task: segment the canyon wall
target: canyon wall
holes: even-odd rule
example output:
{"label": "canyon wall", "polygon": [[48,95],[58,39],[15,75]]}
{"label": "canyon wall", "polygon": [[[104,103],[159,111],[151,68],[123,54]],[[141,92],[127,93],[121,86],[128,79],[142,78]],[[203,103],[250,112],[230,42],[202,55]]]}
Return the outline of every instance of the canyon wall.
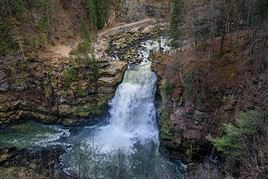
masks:
{"label": "canyon wall", "polygon": [[[221,56],[216,55],[210,60],[205,56],[198,54],[190,46],[181,50],[172,51],[171,55],[159,54],[152,54],[153,63],[152,68],[159,76],[158,91],[161,101],[158,113],[159,117],[160,136],[163,146],[168,147],[171,156],[182,159],[187,162],[195,160],[201,160],[206,156],[210,156],[213,151],[212,140],[222,135],[224,123],[234,122],[241,112],[252,110],[263,110],[267,109],[268,103],[267,99],[268,94],[267,90],[268,84],[266,68],[261,65],[259,66],[257,61],[250,60],[248,48],[246,41],[248,33],[240,32],[236,42],[231,39],[233,34],[226,35],[226,41],[224,47],[225,55]],[[213,53],[218,54],[220,50],[220,38],[213,39]],[[268,62],[266,57],[265,64]]]}

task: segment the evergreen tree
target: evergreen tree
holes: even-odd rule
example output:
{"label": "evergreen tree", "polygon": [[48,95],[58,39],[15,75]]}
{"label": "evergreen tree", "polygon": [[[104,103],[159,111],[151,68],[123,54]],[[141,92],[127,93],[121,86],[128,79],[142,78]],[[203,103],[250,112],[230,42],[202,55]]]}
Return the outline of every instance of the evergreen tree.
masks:
{"label": "evergreen tree", "polygon": [[95,28],[99,29],[103,28],[107,20],[107,0],[85,0],[85,4],[87,12],[87,15],[90,20],[92,24]]}
{"label": "evergreen tree", "polygon": [[107,0],[95,0],[95,4],[97,12],[97,28],[100,29],[104,27],[107,20]]}
{"label": "evergreen tree", "polygon": [[177,48],[179,45],[179,40],[181,36],[181,30],[180,32],[179,27],[181,23],[181,4],[180,0],[173,0],[173,4],[171,20],[170,29],[170,33],[173,40],[172,42],[172,46],[175,48]]}
{"label": "evergreen tree", "polygon": [[268,1],[266,0],[257,0],[256,4],[257,10],[256,9],[257,13],[257,16],[258,20],[262,20],[260,21],[266,20],[264,19],[268,17]]}
{"label": "evergreen tree", "polygon": [[87,15],[91,22],[94,27],[97,27],[97,13],[96,9],[95,2],[94,0],[85,0],[85,7],[87,11]]}

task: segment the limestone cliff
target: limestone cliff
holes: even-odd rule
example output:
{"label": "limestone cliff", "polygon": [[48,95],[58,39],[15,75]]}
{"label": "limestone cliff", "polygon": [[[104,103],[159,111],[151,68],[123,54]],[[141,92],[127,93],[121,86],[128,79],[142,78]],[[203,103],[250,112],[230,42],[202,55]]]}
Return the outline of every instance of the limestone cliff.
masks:
{"label": "limestone cliff", "polygon": [[[223,124],[234,121],[236,116],[242,111],[263,109],[267,109],[268,103],[267,99],[268,94],[266,90],[268,86],[267,75],[267,70],[262,66],[258,66],[256,61],[251,61],[248,52],[248,48],[246,44],[247,33],[240,32],[239,40],[236,42],[230,40],[231,34],[226,37],[225,54],[221,56],[217,55],[213,56],[211,60],[207,60],[207,57],[196,53],[190,47],[183,50],[176,50],[169,55],[157,54],[152,55],[153,63],[152,69],[159,75],[159,94],[161,98],[161,104],[159,110],[159,116],[160,136],[164,146],[168,147],[172,156],[181,158],[186,161],[199,160],[203,157],[211,154],[212,146],[209,139],[221,136]],[[220,38],[216,38],[213,42],[214,44],[212,53],[217,54],[219,50]],[[265,63],[267,66],[267,57]]]}
{"label": "limestone cliff", "polygon": [[[56,122],[68,125],[78,124],[82,122],[89,116],[100,115],[105,107],[109,99],[113,96],[116,86],[121,81],[123,74],[127,67],[127,63],[118,61],[112,61],[108,59],[103,59],[99,60],[94,64],[83,59],[72,59],[71,57],[60,59],[33,59],[25,61],[23,64],[18,60],[13,58],[1,60],[0,76],[1,80],[0,99],[0,124],[6,123],[20,119],[35,119],[43,122],[54,123]],[[100,69],[96,72],[96,68]]]}

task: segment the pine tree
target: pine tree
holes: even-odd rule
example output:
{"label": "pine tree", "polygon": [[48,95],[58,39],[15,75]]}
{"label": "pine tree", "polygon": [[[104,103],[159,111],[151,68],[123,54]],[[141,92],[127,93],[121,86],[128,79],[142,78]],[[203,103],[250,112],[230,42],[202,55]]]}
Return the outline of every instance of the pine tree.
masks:
{"label": "pine tree", "polygon": [[170,29],[170,33],[173,40],[172,42],[172,46],[175,48],[177,48],[179,46],[179,42],[181,35],[181,30],[180,32],[179,27],[181,23],[181,8],[182,2],[181,4],[180,0],[173,0],[173,4],[171,20]]}
{"label": "pine tree", "polygon": [[88,17],[90,20],[93,26],[97,29],[102,29],[104,27],[107,20],[107,7],[108,9],[107,3],[108,5],[107,0],[85,0],[85,4],[87,12]]}
{"label": "pine tree", "polygon": [[95,4],[97,12],[97,28],[100,29],[104,27],[107,19],[107,0],[95,0]]}
{"label": "pine tree", "polygon": [[95,2],[94,0],[85,0],[85,6],[87,11],[87,15],[90,20],[92,25],[95,27],[97,27],[97,13],[96,9]]}
{"label": "pine tree", "polygon": [[256,5],[257,11],[256,9],[257,13],[257,16],[258,20],[264,21],[263,20],[268,17],[268,1],[266,0],[258,0],[256,1]]}

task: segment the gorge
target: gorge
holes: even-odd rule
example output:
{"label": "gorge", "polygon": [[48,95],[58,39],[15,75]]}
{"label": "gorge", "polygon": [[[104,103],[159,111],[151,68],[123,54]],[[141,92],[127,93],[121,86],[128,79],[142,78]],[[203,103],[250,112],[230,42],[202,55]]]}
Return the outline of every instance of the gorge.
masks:
{"label": "gorge", "polygon": [[[123,80],[117,89],[114,96],[109,105],[110,107],[108,115],[104,115],[102,122],[93,126],[84,126],[73,128],[44,125],[31,122],[11,127],[0,133],[0,137],[4,147],[15,146],[19,148],[40,147],[44,146],[62,145],[67,151],[62,157],[63,170],[71,176],[75,174],[87,178],[182,178],[183,165],[178,161],[174,163],[159,153],[159,135],[156,117],[155,95],[157,77],[151,70],[151,62],[149,61],[150,51],[158,52],[159,48],[163,48],[165,52],[170,50],[168,37],[161,37],[160,45],[157,41],[152,40],[142,41],[138,51],[141,59],[141,64],[130,64],[124,75]],[[44,133],[37,132],[44,131]]]}
{"label": "gorge", "polygon": [[268,30],[268,5],[266,0],[166,0],[52,0],[6,0],[0,2],[0,178],[7,179],[25,178],[34,179],[89,179],[93,178],[114,179],[171,179],[244,178],[261,179],[267,177],[268,165],[268,89]]}

